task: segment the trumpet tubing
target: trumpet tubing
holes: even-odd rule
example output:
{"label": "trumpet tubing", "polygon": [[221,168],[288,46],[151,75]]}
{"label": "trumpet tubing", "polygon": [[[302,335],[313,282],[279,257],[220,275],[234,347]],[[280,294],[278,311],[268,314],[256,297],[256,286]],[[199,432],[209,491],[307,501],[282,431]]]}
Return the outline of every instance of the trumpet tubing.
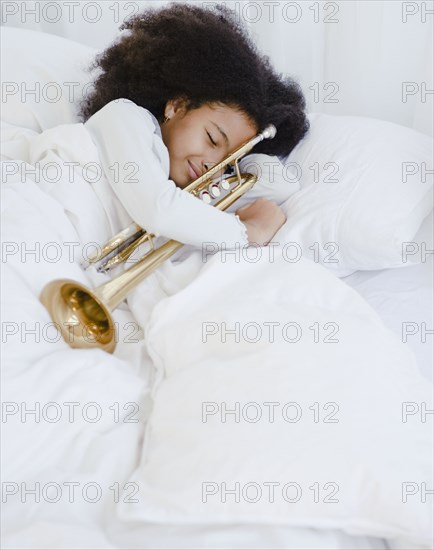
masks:
{"label": "trumpet tubing", "polygon": [[[140,246],[148,240],[152,248],[138,261],[118,276],[93,290],[80,283],[67,279],[54,280],[44,287],[40,296],[40,300],[49,312],[52,319],[60,329],[64,340],[73,348],[100,348],[110,353],[114,352],[116,345],[115,327],[111,313],[138,284],[183,246],[179,241],[169,240],[156,249],[153,245],[153,235],[134,223],[115,236],[84,264],[84,268],[95,265],[99,271],[107,271],[125,261]],[[264,139],[272,139],[277,131],[271,124],[261,133],[243,145],[199,178],[183,189],[208,203],[220,196],[222,191],[229,192],[213,205],[221,210],[225,210],[256,184],[257,176],[250,174],[240,174],[238,160]],[[230,164],[234,165],[236,174],[222,180],[219,185],[212,181],[212,177]],[[237,184],[231,189],[233,182]]]}

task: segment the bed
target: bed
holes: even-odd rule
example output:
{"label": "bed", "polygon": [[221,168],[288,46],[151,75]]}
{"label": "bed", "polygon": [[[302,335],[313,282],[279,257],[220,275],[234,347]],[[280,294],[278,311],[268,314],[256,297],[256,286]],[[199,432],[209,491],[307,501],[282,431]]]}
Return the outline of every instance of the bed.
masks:
{"label": "bed", "polygon": [[[86,84],[83,68],[96,52],[55,36],[8,28],[1,33],[8,49],[16,48],[14,60],[3,59],[9,89],[2,121],[3,434],[3,548],[161,548],[426,549],[432,547],[432,343],[432,175],[414,185],[396,185],[396,173],[401,177],[402,161],[430,162],[432,139],[405,128],[369,119],[311,114],[311,141],[302,143],[282,164],[299,187],[283,204],[289,220],[276,236],[276,256],[263,255],[254,261],[215,254],[205,261],[199,251],[186,250],[141,283],[114,315],[119,340],[113,356],[100,350],[73,350],[60,338],[38,298],[42,287],[53,278],[66,277],[95,286],[108,280],[104,274],[85,274],[79,266],[84,246],[106,238],[99,208],[88,186],[78,178],[69,189],[63,173],[54,190],[46,168],[54,161],[97,162],[76,117],[77,95],[69,101],[25,101],[13,83],[76,82],[78,91]],[[45,63],[44,72],[20,45],[31,39]],[[347,143],[356,144],[357,156],[340,154]],[[316,161],[321,169],[316,182],[307,169]],[[337,182],[329,181],[337,165],[343,175]],[[297,256],[279,254],[287,244]],[[374,157],[375,143],[375,134],[383,145]],[[241,325],[241,342],[232,329]],[[242,406],[233,422],[233,406]],[[68,52],[70,65],[59,63]],[[270,338],[270,321],[278,328]],[[43,172],[31,171],[39,161]],[[399,164],[387,156],[395,151]],[[407,174],[415,177],[414,163]],[[271,500],[270,486],[277,488]]]}

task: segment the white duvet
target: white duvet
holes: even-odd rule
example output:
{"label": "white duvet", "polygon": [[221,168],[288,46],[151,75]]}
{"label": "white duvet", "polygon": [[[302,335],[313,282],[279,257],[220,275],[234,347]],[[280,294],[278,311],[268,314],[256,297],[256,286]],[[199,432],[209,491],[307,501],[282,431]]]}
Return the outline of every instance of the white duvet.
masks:
{"label": "white duvet", "polygon": [[[73,189],[64,178],[54,186],[20,170],[12,175],[12,158],[31,162],[32,141],[38,136],[9,126],[4,134],[7,178],[2,182],[3,254],[3,474],[4,528],[9,546],[45,548],[114,547],[111,536],[117,528],[149,524],[194,525],[262,524],[276,526],[340,529],[349,534],[388,538],[396,547],[429,548],[432,528],[432,417],[422,412],[433,408],[430,388],[418,372],[411,352],[404,350],[366,302],[324,268],[308,260],[290,264],[279,250],[257,249],[262,256],[253,262],[253,250],[224,258],[219,253],[205,261],[197,251],[167,264],[138,287],[128,300],[133,316],[125,309],[114,314],[123,335],[114,357],[98,350],[71,350],[57,335],[37,297],[45,284],[55,278],[73,278],[89,285],[106,281],[105,276],[89,278],[78,266],[85,243],[104,241],[109,232],[102,209],[86,181],[76,178]],[[69,148],[57,147],[52,135],[46,162],[97,160],[82,126],[63,126],[63,141]],[[145,341],[140,340],[135,322],[145,331]],[[146,547],[144,540],[137,540],[134,547]]]}

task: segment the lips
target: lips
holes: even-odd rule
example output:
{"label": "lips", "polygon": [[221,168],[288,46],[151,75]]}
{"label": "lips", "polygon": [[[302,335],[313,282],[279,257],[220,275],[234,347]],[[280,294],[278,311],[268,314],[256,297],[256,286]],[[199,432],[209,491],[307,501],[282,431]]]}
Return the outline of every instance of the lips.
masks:
{"label": "lips", "polygon": [[202,175],[201,174],[198,168],[194,164],[189,161],[188,162],[188,170],[189,176],[196,180],[198,178]]}

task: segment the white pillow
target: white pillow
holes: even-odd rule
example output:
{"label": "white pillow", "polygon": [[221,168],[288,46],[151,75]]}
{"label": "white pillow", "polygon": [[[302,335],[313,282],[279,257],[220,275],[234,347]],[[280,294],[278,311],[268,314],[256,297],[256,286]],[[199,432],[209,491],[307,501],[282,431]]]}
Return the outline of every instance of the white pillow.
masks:
{"label": "white pillow", "polygon": [[272,240],[283,243],[294,242],[298,244],[303,257],[307,257],[341,273],[359,270],[370,270],[396,267],[424,261],[424,244],[412,244],[418,230],[432,208],[433,166],[432,153],[433,141],[430,137],[403,126],[380,120],[363,117],[310,114],[311,130],[284,161],[284,173],[288,180],[300,182],[301,190],[290,197],[282,207],[287,215],[287,222]]}
{"label": "white pillow", "polygon": [[11,124],[39,132],[61,124],[77,122],[77,114],[80,101],[91,90],[92,78],[86,71],[97,51],[82,44],[51,34],[7,26],[2,28],[1,37],[2,120]]}
{"label": "white pillow", "polygon": [[[158,281],[168,295],[155,306],[148,322],[150,287],[143,287],[128,301],[141,325],[146,327],[148,352],[157,368],[153,409],[148,424],[140,466],[131,479],[140,486],[141,498],[130,505],[123,498],[120,511],[123,521],[180,524],[246,523],[340,529],[348,533],[399,539],[405,548],[429,548],[432,523],[431,497],[428,491],[432,489],[432,423],[421,412],[432,408],[432,391],[429,383],[419,375],[413,356],[382,323],[364,299],[320,265],[304,260],[292,265],[276,252],[273,263],[264,252],[258,262],[241,261],[232,255],[217,254],[201,269],[201,257],[188,259],[193,279],[189,284],[185,277],[186,266],[165,265],[148,285]],[[271,502],[271,483],[275,483],[275,499]],[[225,490],[236,490],[223,502]],[[172,288],[181,280],[182,290]]]}

